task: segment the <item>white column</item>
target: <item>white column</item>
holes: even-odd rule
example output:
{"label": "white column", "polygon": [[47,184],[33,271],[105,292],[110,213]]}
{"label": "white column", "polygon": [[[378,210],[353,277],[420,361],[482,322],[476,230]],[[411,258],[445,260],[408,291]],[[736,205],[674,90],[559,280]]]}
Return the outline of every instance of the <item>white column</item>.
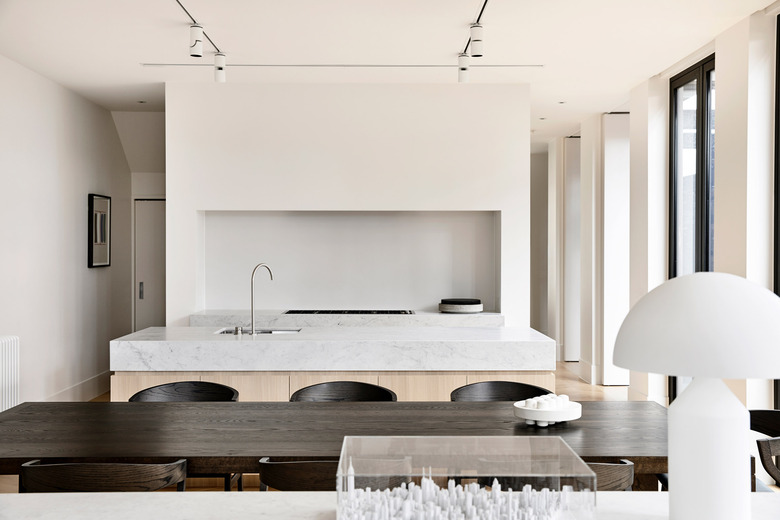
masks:
{"label": "white column", "polygon": [[581,267],[581,254],[580,237],[581,207],[580,170],[581,139],[573,137],[563,139],[564,183],[564,197],[563,250],[564,254],[563,267],[563,323],[562,327],[564,340],[563,351],[563,360],[568,361],[580,361],[580,350]]}
{"label": "white column", "polygon": [[[768,288],[772,288],[773,200],[773,142],[775,17],[757,13],[737,24],[716,38],[716,51],[715,184],[714,209],[715,213],[714,270],[743,276]],[[730,386],[749,408],[771,406],[771,383],[766,381],[731,381]]]}
{"label": "white column", "polygon": [[[629,300],[631,307],[643,296],[667,279],[668,256],[668,127],[669,87],[667,79],[656,76],[632,89],[630,97],[630,168],[631,172],[630,191],[630,257]],[[652,400],[665,405],[668,399],[666,376],[632,371],[630,375],[629,400]]]}
{"label": "white column", "polygon": [[555,340],[558,348],[556,359],[562,361],[563,334],[562,330],[564,298],[563,294],[564,210],[564,138],[558,138],[548,142],[548,186],[547,193],[548,203],[547,208],[548,222],[547,231],[548,235],[547,246],[547,335]]}
{"label": "white column", "polygon": [[581,207],[581,246],[580,377],[591,383],[609,385],[628,385],[629,372],[612,364],[612,353],[617,332],[629,308],[629,247],[630,195],[629,116],[625,114],[604,114],[591,117],[582,124],[580,197]]}
{"label": "white column", "polygon": [[580,347],[580,377],[591,384],[601,384],[599,368],[602,360],[603,328],[600,318],[603,308],[603,236],[600,231],[603,225],[602,135],[602,114],[590,117],[581,124],[581,176],[580,180],[581,202],[580,243],[581,248]]}
{"label": "white column", "polygon": [[603,302],[602,315],[598,318],[603,324],[603,336],[601,372],[601,380],[603,385],[629,385],[629,371],[614,365],[612,361],[613,350],[618,331],[629,310],[630,214],[630,134],[629,130],[630,116],[626,113],[604,114],[602,121],[603,159],[603,222],[600,231],[603,235]]}
{"label": "white column", "polygon": [[548,153],[531,153],[530,181],[530,326],[546,335],[549,329],[547,314],[548,305],[547,301],[548,295],[548,224]]}

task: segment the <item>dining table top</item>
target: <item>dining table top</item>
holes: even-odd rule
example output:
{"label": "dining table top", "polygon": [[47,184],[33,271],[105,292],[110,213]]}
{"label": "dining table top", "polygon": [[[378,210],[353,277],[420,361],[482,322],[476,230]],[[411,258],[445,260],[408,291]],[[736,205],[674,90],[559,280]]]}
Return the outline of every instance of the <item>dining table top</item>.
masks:
{"label": "dining table top", "polygon": [[541,428],[516,417],[512,402],[181,402],[177,403],[75,402],[27,402],[0,413],[0,474],[17,474],[22,463],[35,459],[51,461],[96,461],[157,462],[186,458],[191,472],[258,472],[258,459],[265,456],[274,457],[338,458],[344,436],[380,435],[393,436],[460,436],[552,435],[562,437],[579,456],[590,462],[619,458],[632,459],[637,473],[666,472],[667,440],[666,408],[652,402],[582,402],[582,418]]}

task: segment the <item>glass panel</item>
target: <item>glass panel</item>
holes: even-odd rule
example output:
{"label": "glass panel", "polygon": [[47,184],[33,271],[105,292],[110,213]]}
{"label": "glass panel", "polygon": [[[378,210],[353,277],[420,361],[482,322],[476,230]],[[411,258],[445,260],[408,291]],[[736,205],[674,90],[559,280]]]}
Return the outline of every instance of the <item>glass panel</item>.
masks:
{"label": "glass panel", "polygon": [[715,82],[715,70],[711,70],[708,74],[709,95],[708,96],[709,104],[707,116],[708,135],[707,150],[709,160],[708,163],[708,207],[709,213],[707,217],[709,223],[708,230],[709,228],[708,252],[709,260],[707,264],[707,270],[712,270],[714,265],[714,194],[715,148]]}
{"label": "glass panel", "polygon": [[[339,520],[358,520],[373,518],[554,518],[577,520],[592,520],[594,516],[596,475],[561,438],[556,436],[519,435],[511,437],[489,436],[387,436],[345,437],[338,466],[336,485]],[[517,511],[517,515],[498,515],[507,511]]]}
{"label": "glass panel", "polygon": [[696,196],[697,130],[696,126],[697,116],[697,81],[694,80],[675,90],[676,101],[675,127],[676,175],[675,181],[676,195],[676,272],[677,276],[693,273],[695,269],[696,223]]}

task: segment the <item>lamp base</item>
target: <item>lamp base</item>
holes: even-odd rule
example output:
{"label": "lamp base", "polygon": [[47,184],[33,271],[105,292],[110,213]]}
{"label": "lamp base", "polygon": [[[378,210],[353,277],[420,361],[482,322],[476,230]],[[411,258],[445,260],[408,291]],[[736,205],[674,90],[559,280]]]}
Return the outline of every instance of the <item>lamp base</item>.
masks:
{"label": "lamp base", "polygon": [[713,520],[748,520],[750,516],[750,501],[749,412],[720,379],[696,377],[691,383],[670,406],[668,412],[668,439],[670,520],[688,520],[698,518]]}

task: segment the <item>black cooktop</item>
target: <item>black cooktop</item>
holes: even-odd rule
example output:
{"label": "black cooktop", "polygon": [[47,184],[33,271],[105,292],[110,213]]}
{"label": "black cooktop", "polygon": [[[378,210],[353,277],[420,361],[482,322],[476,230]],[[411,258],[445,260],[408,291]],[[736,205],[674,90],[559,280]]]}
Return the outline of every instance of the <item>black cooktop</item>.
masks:
{"label": "black cooktop", "polygon": [[414,311],[408,310],[288,310],[283,314],[372,314],[405,315],[409,315],[414,314]]}

